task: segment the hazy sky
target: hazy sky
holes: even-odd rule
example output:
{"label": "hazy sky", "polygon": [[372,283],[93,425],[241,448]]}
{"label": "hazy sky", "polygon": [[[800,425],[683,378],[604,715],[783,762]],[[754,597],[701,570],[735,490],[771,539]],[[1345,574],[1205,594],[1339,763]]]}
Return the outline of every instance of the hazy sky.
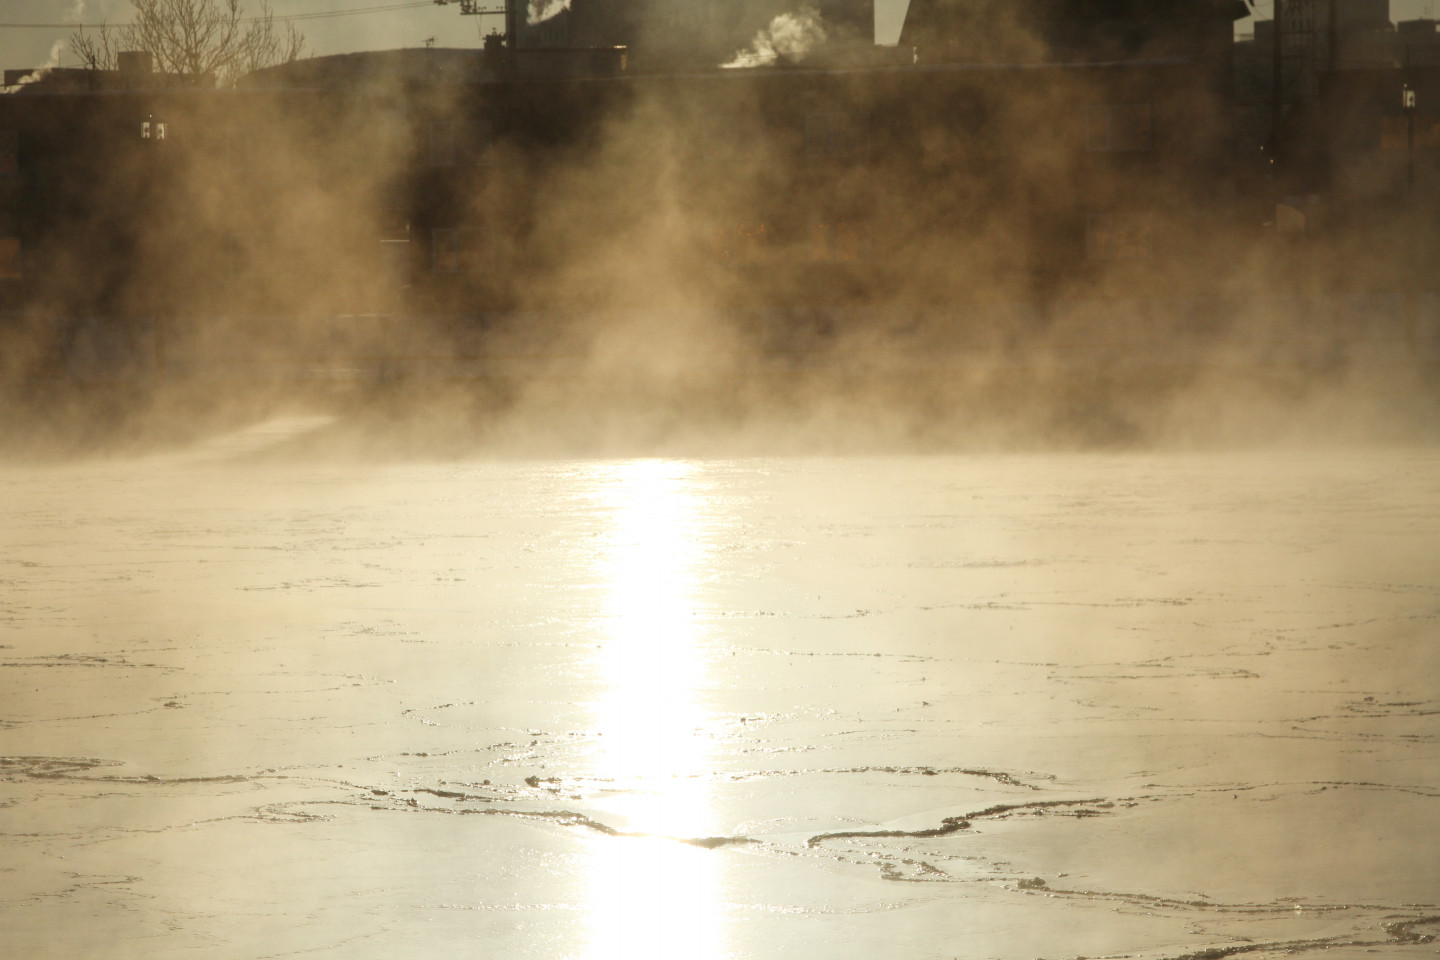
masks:
{"label": "hazy sky", "polygon": [[[500,26],[497,17],[461,17],[457,3],[447,7],[426,3],[411,9],[343,15],[297,22],[315,54],[328,54],[356,50],[419,46],[432,36],[438,46],[478,46],[480,31]],[[0,23],[11,24],[125,21],[132,10],[128,0],[0,0]],[[76,64],[66,45],[70,30],[63,28],[28,29],[0,26],[0,67],[11,69],[36,66],[46,62],[54,47],[63,66]],[[328,13],[395,3],[405,0],[271,0],[276,15]],[[895,42],[909,0],[877,0],[877,38],[882,42]],[[1392,19],[1407,19],[1435,14],[1438,0],[1391,0]],[[1263,15],[1269,11],[1271,0],[1255,0]]]}

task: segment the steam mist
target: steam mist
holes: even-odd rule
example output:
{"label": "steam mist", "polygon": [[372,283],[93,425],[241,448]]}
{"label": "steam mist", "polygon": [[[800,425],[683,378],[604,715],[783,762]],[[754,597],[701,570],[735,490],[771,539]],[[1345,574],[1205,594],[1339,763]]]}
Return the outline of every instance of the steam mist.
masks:
{"label": "steam mist", "polygon": [[[514,48],[397,50],[298,61],[215,91],[129,69],[104,78],[56,73],[0,103],[0,835],[0,954],[25,960],[488,956],[706,960],[1086,957],[1217,960],[1232,956],[1415,960],[1440,937],[1440,741],[1437,396],[1440,290],[1434,283],[1437,137],[1358,95],[1336,106],[1332,194],[1310,196],[1298,149],[1275,180],[1257,123],[1230,99],[1230,22],[1184,22],[1167,38],[1097,27],[1085,45],[1009,2],[933,3],[896,50],[872,46],[862,2],[760,3],[703,56],[590,43],[580,0]],[[674,36],[713,37],[701,3],[673,2]]]}
{"label": "steam mist", "polygon": [[[1357,223],[1287,241],[1265,225],[1265,183],[1230,175],[1233,125],[1214,69],[1143,47],[1125,51],[1135,66],[1086,64],[1046,54],[1048,39],[998,13],[981,39],[990,65],[952,67],[877,47],[845,53],[815,7],[778,15],[728,66],[812,65],[674,77],[506,82],[492,67],[452,50],[310,60],[307,74],[262,73],[235,92],[133,91],[53,109],[12,97],[37,164],[65,176],[34,182],[48,224],[23,251],[23,292],[5,306],[4,400],[19,443],[185,435],[211,415],[230,423],[295,402],[339,413],[372,443],[422,410],[425,429],[398,431],[393,441],[462,444],[779,448],[1146,443],[1306,436],[1427,436],[1434,423],[1435,296],[1412,279],[1432,239]],[[83,192],[86,216],[55,216],[70,189]],[[164,119],[164,143],[137,136],[149,117]],[[530,4],[531,19],[555,14],[557,4]],[[75,133],[94,122],[93,146]]]}
{"label": "steam mist", "polygon": [[529,0],[527,16],[529,23],[538,23],[552,18],[564,10],[569,9],[570,3],[566,0]]}
{"label": "steam mist", "polygon": [[41,81],[51,71],[59,66],[61,55],[64,49],[64,41],[56,40],[52,45],[46,60],[35,68],[29,75],[21,78],[13,88],[0,88],[0,93],[18,93],[24,86]]}
{"label": "steam mist", "polygon": [[768,27],[758,33],[749,48],[737,52],[734,59],[722,65],[725,68],[772,66],[781,58],[799,64],[817,45],[825,43],[826,34],[819,12],[812,8],[803,8],[796,13],[786,13],[775,17]]}

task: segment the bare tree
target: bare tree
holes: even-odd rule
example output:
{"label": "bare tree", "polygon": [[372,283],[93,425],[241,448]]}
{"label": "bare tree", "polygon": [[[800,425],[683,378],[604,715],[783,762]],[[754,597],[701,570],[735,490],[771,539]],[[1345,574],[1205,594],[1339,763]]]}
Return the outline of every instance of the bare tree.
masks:
{"label": "bare tree", "polygon": [[136,12],[133,21],[113,29],[104,25],[96,35],[78,31],[70,37],[71,50],[90,69],[115,69],[120,50],[149,52],[156,70],[191,77],[197,82],[231,86],[237,78],[256,69],[296,60],[305,49],[305,37],[290,24],[278,30],[268,0],[259,0],[259,14],[247,16],[241,0],[130,0]]}

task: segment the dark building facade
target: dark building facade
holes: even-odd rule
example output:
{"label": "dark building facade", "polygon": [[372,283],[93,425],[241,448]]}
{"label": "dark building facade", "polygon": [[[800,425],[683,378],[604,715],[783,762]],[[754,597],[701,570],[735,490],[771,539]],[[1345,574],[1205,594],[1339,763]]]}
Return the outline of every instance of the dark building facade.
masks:
{"label": "dark building facade", "polygon": [[1232,42],[1233,22],[1250,14],[1242,0],[911,0],[900,38],[901,45],[915,47],[922,62],[988,62],[1014,60],[1088,61],[1183,56],[1223,62]]}
{"label": "dark building facade", "polygon": [[256,345],[305,338],[324,318],[387,315],[459,336],[537,316],[558,317],[686,302],[729,317],[771,317],[759,340],[782,336],[789,318],[825,311],[1026,299],[1122,282],[1132,290],[1175,290],[1175,262],[1192,278],[1228,208],[1221,205],[1228,173],[1222,113],[1200,65],[1186,62],[996,67],[896,67],[838,71],[788,68],[555,80],[485,79],[440,56],[451,71],[435,81],[409,71],[388,85],[359,83],[353,62],[336,86],[308,84],[293,88],[21,95],[0,99],[0,170],[5,172],[0,313],[14,321],[162,326],[175,343],[222,327],[247,326]]}
{"label": "dark building facade", "polygon": [[[163,332],[169,368],[193,367],[207,340],[250,350],[336,351],[353,336],[440,354],[479,354],[584,328],[588,316],[636,310],[702,310],[731,320],[765,350],[820,316],[909,315],[977,303],[1041,302],[1074,296],[1200,296],[1233,266],[1235,240],[1262,224],[1236,197],[1225,57],[1204,44],[1165,56],[1071,57],[980,64],[920,56],[920,63],[786,64],[750,69],[629,71],[622,60],[560,71],[516,67],[566,50],[586,56],[625,34],[579,34],[589,7],[575,0],[569,47],[479,51],[409,50],[319,58],[260,73],[234,92],[151,87],[98,93],[33,91],[0,99],[0,323],[49,329],[60,356],[74,331],[95,326]],[[940,29],[917,0],[908,30]],[[955,321],[955,338],[993,336]],[[1214,23],[1229,29],[1225,5],[1210,4]]]}
{"label": "dark building facade", "polygon": [[637,69],[710,69],[727,62],[754,43],[757,35],[769,30],[778,17],[812,16],[820,39],[814,52],[874,45],[874,0],[818,0],[798,10],[783,0],[573,0],[568,8],[545,20],[521,26],[520,47],[570,46],[577,47],[626,46],[632,53]]}

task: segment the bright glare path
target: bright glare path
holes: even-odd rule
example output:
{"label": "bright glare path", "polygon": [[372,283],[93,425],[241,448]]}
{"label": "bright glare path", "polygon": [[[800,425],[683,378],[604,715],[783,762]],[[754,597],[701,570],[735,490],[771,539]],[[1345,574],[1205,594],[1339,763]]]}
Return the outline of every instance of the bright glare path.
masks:
{"label": "bright glare path", "polygon": [[622,818],[624,829],[647,837],[597,837],[592,848],[589,910],[593,920],[589,957],[683,956],[695,958],[723,957],[716,872],[719,854],[671,839],[704,836],[709,822],[709,745],[704,729],[708,715],[699,698],[707,670],[694,610],[697,574],[706,560],[701,518],[705,500],[688,463],[667,461],[637,461],[597,470],[592,480],[610,523],[597,559],[604,592],[596,668],[602,693],[594,708],[599,735],[592,776],[617,791],[605,807]]}

